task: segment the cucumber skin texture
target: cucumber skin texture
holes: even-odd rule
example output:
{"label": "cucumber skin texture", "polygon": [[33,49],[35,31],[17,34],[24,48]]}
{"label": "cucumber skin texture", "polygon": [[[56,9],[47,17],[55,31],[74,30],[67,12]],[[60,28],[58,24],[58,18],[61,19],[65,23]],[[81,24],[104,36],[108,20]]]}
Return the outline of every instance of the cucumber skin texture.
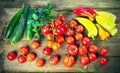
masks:
{"label": "cucumber skin texture", "polygon": [[28,7],[25,7],[23,14],[22,14],[18,23],[17,26],[16,26],[14,31],[10,38],[10,43],[14,43],[13,44],[18,42],[22,37],[24,33],[24,30],[26,26],[26,22],[28,13]]}
{"label": "cucumber skin texture", "polygon": [[15,27],[17,24],[19,20],[21,15],[22,15],[23,11],[24,11],[25,5],[23,5],[21,9],[14,15],[9,24],[5,32],[4,37],[7,39],[9,39],[13,32]]}
{"label": "cucumber skin texture", "polygon": [[33,12],[32,8],[30,11],[29,9],[29,12],[27,20],[26,31],[26,39],[28,40],[32,40],[34,33],[32,30],[34,28],[32,23],[35,21],[33,21],[29,23],[29,20],[33,19],[31,17],[31,15]]}

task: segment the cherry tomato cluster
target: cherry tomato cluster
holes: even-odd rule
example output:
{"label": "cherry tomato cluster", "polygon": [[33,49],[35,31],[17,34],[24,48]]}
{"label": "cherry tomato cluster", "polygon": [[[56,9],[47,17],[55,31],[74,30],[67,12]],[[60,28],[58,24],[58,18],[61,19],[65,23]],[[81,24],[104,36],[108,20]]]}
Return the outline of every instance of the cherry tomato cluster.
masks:
{"label": "cherry tomato cluster", "polygon": [[[67,49],[67,53],[63,56],[62,61],[62,62],[64,66],[69,68],[73,66],[75,63],[75,57],[76,55],[80,55],[79,60],[80,64],[84,66],[88,65],[91,62],[95,61],[98,57],[97,53],[98,54],[101,56],[101,57],[99,61],[100,64],[103,65],[107,64],[108,60],[104,57],[107,55],[108,51],[107,49],[102,47],[98,53],[98,47],[98,46],[92,43],[89,37],[84,36],[84,27],[81,25],[77,23],[78,22],[72,19],[67,22],[65,22],[65,16],[63,14],[59,14],[55,17],[57,18],[51,21],[49,25],[45,25],[41,27],[41,33],[45,36],[47,41],[46,42],[46,48],[45,46],[42,50],[42,54],[45,55],[49,56],[48,61],[48,63],[52,65],[56,65],[58,64],[60,60],[60,56],[56,55],[51,55],[52,53],[52,51],[59,51],[62,44],[65,43],[69,46],[65,49]],[[29,52],[29,48],[26,46],[22,46],[19,50],[18,62],[21,64],[26,62],[27,61],[31,62],[35,60],[36,58],[36,54],[34,53]],[[31,43],[30,47],[34,50],[38,49],[40,47],[41,43],[39,41],[35,40]],[[41,58],[39,58],[36,62],[36,66],[39,67],[43,67],[45,63],[45,59]],[[17,56],[17,54],[13,52],[9,53],[8,52],[7,58],[10,60],[15,60],[15,59]]]}
{"label": "cherry tomato cluster", "polygon": [[[30,52],[30,50],[28,46],[21,46],[18,51],[19,52],[9,52],[7,55],[8,60],[12,61],[16,59],[17,58],[18,63],[21,64],[25,63],[26,61],[31,62],[33,62],[36,58],[36,54],[32,52]],[[30,44],[30,48],[32,48],[34,50],[39,48],[40,46],[40,42],[37,40],[36,40],[32,41],[32,43]],[[17,55],[18,55],[18,56],[17,57]]]}

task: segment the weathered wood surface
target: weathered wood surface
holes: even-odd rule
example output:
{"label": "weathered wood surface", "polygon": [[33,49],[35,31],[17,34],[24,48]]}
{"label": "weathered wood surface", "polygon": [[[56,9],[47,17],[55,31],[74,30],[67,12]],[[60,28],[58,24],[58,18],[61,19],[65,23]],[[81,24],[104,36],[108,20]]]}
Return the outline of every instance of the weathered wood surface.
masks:
{"label": "weathered wood surface", "polygon": [[[46,61],[45,66],[42,68],[40,68],[36,67],[35,62],[37,59],[34,62],[30,63],[28,62],[22,65],[18,64],[17,59],[16,60],[11,62],[7,60],[6,55],[9,51],[13,51],[16,50],[16,51],[23,45],[31,45],[29,44],[33,41],[26,41],[24,37],[21,40],[21,41],[16,44],[12,45],[6,40],[2,37],[2,32],[3,34],[4,30],[8,25],[13,15],[19,10],[20,6],[24,3],[32,7],[41,7],[47,4],[48,3],[53,3],[55,6],[54,10],[58,11],[61,10],[71,10],[76,7],[89,7],[93,8],[97,10],[101,10],[111,12],[117,16],[116,25],[118,29],[118,34],[117,32],[116,36],[110,38],[109,40],[105,41],[100,41],[98,37],[92,42],[96,44],[97,44],[100,49],[100,47],[104,47],[108,48],[109,52],[109,53],[107,56],[108,60],[109,58],[109,62],[107,65],[103,66],[99,65],[99,58],[94,62],[90,63],[87,67],[86,71],[88,72],[105,73],[120,73],[120,43],[119,45],[120,39],[120,4],[120,0],[83,0],[3,0],[5,1],[0,0],[0,47],[0,71],[1,73],[6,72],[43,72],[84,72],[84,68],[79,63],[79,56],[76,57],[76,61],[74,66],[71,68],[67,68],[63,66],[62,61],[60,58],[60,60],[59,64],[56,66],[52,66]],[[37,58],[42,57],[46,58],[45,59],[49,58],[47,57],[42,55],[41,52],[43,47],[45,47],[45,43],[46,41],[44,40],[41,45],[41,47],[37,50],[33,51],[32,49],[31,52],[36,52],[37,56]],[[65,45],[62,45],[62,47],[60,51],[54,52],[51,54],[59,54],[61,58],[62,58],[66,52],[66,50],[65,50],[67,46],[65,48]]]}

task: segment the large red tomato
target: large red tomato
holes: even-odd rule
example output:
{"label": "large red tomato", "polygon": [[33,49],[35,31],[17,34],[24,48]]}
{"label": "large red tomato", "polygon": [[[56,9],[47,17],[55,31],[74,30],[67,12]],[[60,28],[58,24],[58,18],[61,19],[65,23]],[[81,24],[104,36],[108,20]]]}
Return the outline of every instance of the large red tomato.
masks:
{"label": "large red tomato", "polygon": [[15,55],[17,54],[13,52],[9,52],[7,55],[7,59],[11,61],[15,60],[17,55]]}
{"label": "large red tomato", "polygon": [[36,59],[36,55],[33,53],[28,53],[26,57],[26,58],[28,62],[32,62]]}
{"label": "large red tomato", "polygon": [[20,46],[19,53],[23,55],[27,55],[29,52],[29,48],[26,46],[22,46],[21,48]]}
{"label": "large red tomato", "polygon": [[26,62],[26,57],[23,55],[19,55],[18,57],[18,61],[21,65],[22,64]]}
{"label": "large red tomato", "polygon": [[43,67],[45,62],[45,60],[41,58],[39,58],[36,62],[36,66],[39,67]]}
{"label": "large red tomato", "polygon": [[59,56],[55,55],[51,55],[53,56],[50,56],[48,60],[49,64],[53,65],[57,65],[59,62]]}

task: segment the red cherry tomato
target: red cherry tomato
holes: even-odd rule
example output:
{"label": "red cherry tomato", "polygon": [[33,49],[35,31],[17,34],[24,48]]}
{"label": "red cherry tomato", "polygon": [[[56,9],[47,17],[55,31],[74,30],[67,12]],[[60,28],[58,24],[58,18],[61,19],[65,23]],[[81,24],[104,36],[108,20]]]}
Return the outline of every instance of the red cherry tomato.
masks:
{"label": "red cherry tomato", "polygon": [[45,47],[44,49],[43,47],[42,53],[49,56],[49,54],[50,56],[52,51],[51,48]]}
{"label": "red cherry tomato", "polygon": [[75,40],[77,41],[81,41],[83,37],[83,34],[79,33],[78,33],[74,35]]}
{"label": "red cherry tomato", "polygon": [[67,34],[65,35],[69,37],[74,35],[74,30],[72,29],[67,29],[69,30],[66,30],[65,34]]}
{"label": "red cherry tomato", "polygon": [[97,58],[96,54],[92,53],[89,55],[90,62],[91,61],[95,61]]}
{"label": "red cherry tomato", "polygon": [[75,20],[71,20],[69,21],[69,25],[71,28],[75,28],[77,26],[77,22]]}
{"label": "red cherry tomato", "polygon": [[66,24],[63,24],[64,30],[67,30],[68,28],[68,24],[64,23]]}
{"label": "red cherry tomato", "polygon": [[62,21],[63,23],[65,20],[65,16],[63,14],[59,14],[55,17],[58,19]]}
{"label": "red cherry tomato", "polygon": [[39,67],[43,67],[45,62],[45,60],[41,58],[39,58],[36,62],[36,66]]}
{"label": "red cherry tomato", "polygon": [[15,52],[9,52],[7,55],[7,59],[11,61],[15,60],[17,55],[16,54]]}
{"label": "red cherry tomato", "polygon": [[22,46],[21,48],[20,46],[19,53],[23,55],[27,55],[29,52],[29,48],[26,46]]}
{"label": "red cherry tomato", "polygon": [[78,54],[79,50],[77,46],[75,45],[69,45],[67,49],[67,51],[70,55],[74,56]]}
{"label": "red cherry tomato", "polygon": [[88,47],[90,48],[88,48],[91,53],[97,53],[98,49],[98,47],[94,44],[93,44]]}
{"label": "red cherry tomato", "polygon": [[62,60],[62,62],[64,66],[69,68],[73,66],[75,62],[74,56],[69,55],[65,55]]}
{"label": "red cherry tomato", "polygon": [[45,25],[41,27],[41,33],[45,35],[48,34],[52,33],[51,32],[50,30],[50,26],[45,26]]}
{"label": "red cherry tomato", "polygon": [[26,58],[28,62],[32,62],[36,59],[36,55],[33,53],[28,53],[26,57]]}
{"label": "red cherry tomato", "polygon": [[61,35],[57,36],[56,37],[56,42],[62,44],[64,43],[64,37]]}
{"label": "red cherry tomato", "polygon": [[72,37],[67,37],[66,39],[66,43],[70,45],[74,44],[75,43],[75,39]]}
{"label": "red cherry tomato", "polygon": [[60,35],[64,33],[64,27],[61,25],[60,25],[56,27],[56,31],[57,35]]}
{"label": "red cherry tomato", "polygon": [[87,46],[81,45],[83,46],[79,46],[79,54],[81,55],[85,55],[89,52],[88,51],[86,47]]}
{"label": "red cherry tomato", "polygon": [[34,40],[33,42],[32,40],[31,47],[31,48],[35,50],[39,48],[40,46],[40,42],[38,40]]}
{"label": "red cherry tomato", "polygon": [[91,42],[89,38],[88,37],[84,37],[82,40],[82,44],[86,46],[88,46],[90,43]]}
{"label": "red cherry tomato", "polygon": [[26,62],[26,57],[23,55],[19,55],[18,58],[18,63],[22,64]]}
{"label": "red cherry tomato", "polygon": [[84,27],[82,25],[78,25],[75,27],[75,31],[78,33],[82,33],[84,31]]}
{"label": "red cherry tomato", "polygon": [[48,60],[49,64],[53,65],[57,65],[59,62],[59,56],[55,55],[51,55],[53,56],[50,56]]}
{"label": "red cherry tomato", "polygon": [[107,48],[103,48],[105,47],[101,48],[100,49],[100,53],[98,53],[102,56],[106,56],[108,53],[108,52]]}
{"label": "red cherry tomato", "polygon": [[54,26],[56,27],[60,25],[62,25],[62,21],[58,19],[54,20]]}
{"label": "red cherry tomato", "polygon": [[108,63],[108,59],[104,57],[101,57],[99,61],[100,64],[102,65],[106,65]]}
{"label": "red cherry tomato", "polygon": [[88,57],[86,56],[80,56],[80,64],[84,66],[89,64],[90,61]]}

